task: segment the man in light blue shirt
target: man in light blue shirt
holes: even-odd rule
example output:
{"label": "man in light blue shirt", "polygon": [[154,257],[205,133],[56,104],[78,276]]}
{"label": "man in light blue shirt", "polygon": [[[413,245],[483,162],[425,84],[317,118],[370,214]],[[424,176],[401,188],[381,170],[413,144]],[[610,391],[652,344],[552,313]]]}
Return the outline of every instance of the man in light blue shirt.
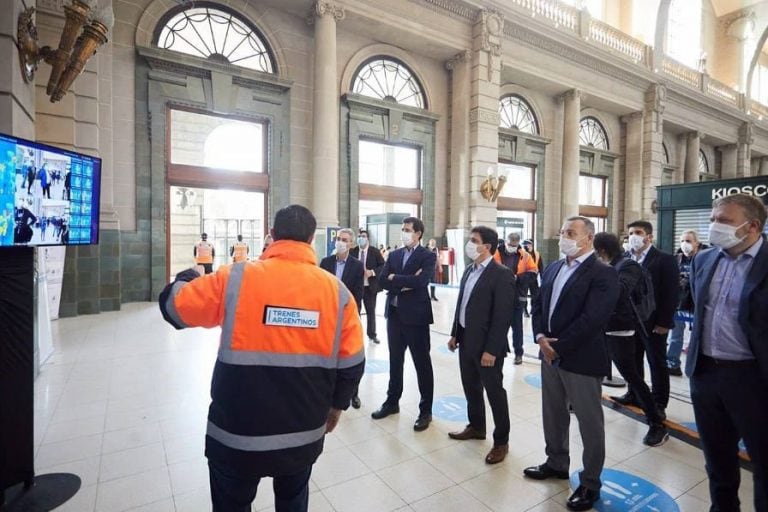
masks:
{"label": "man in light blue shirt", "polygon": [[738,493],[740,476],[738,440],[743,439],[753,467],[754,491],[754,510],[768,510],[768,386],[768,252],[768,247],[762,235],[766,220],[766,210],[760,199],[744,194],[735,194],[714,201],[708,238],[714,248],[700,252],[691,263],[691,285],[694,303],[694,321],[685,372],[690,376],[691,397],[706,463],[705,468],[708,475],[712,511],[736,511],[740,509]]}

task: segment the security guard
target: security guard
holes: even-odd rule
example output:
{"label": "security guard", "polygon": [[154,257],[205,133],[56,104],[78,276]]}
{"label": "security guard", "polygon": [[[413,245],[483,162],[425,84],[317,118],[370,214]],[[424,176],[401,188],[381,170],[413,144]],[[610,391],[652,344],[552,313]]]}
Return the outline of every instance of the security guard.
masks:
{"label": "security guard", "polygon": [[213,260],[215,256],[215,250],[212,244],[207,241],[207,233],[203,232],[201,235],[201,239],[195,244],[193,253],[194,255],[196,264],[203,266],[206,275],[212,273],[213,269]]}
{"label": "security guard", "polygon": [[355,300],[336,277],[316,266],[316,257],[311,245],[316,225],[315,217],[304,206],[292,205],[277,211],[271,232],[274,242],[260,260],[223,266],[214,274],[201,277],[193,270],[183,271],[160,294],[160,308],[164,318],[176,328],[221,326],[222,330],[217,361],[213,373],[206,440],[213,508],[214,512],[249,511],[261,477],[273,476],[276,510],[306,511],[308,506],[308,484],[312,466],[322,451],[324,435],[334,429],[363,373],[365,361],[361,326]]}
{"label": "security guard", "polygon": [[243,241],[242,235],[238,234],[237,237],[237,241],[230,248],[230,255],[233,259],[233,263],[237,263],[246,261],[249,253],[249,247],[247,243]]}

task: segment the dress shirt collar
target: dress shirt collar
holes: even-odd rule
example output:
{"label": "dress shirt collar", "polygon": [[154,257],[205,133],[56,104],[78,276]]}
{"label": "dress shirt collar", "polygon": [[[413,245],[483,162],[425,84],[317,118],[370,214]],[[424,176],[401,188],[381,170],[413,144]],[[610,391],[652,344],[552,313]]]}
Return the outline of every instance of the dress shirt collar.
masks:
{"label": "dress shirt collar", "polygon": [[595,253],[594,248],[586,253],[576,258],[569,263],[567,257],[565,259],[565,264],[570,267],[571,265],[576,264],[580,264]]}
{"label": "dress shirt collar", "polygon": [[639,256],[636,254],[634,250],[631,250],[630,253],[632,257],[635,261],[643,261],[646,257],[648,253],[653,246],[653,244],[649,244],[647,248],[642,251]]}
{"label": "dress shirt collar", "polygon": [[[485,269],[493,258],[490,254],[486,259],[479,264],[479,266]],[[478,269],[478,264],[477,263],[473,263],[473,271]]]}
{"label": "dress shirt collar", "polygon": [[759,252],[763,244],[763,236],[761,235],[759,239],[752,246],[740,255],[738,257],[734,258],[728,254],[726,250],[720,248],[719,251],[726,257],[733,260],[735,259],[739,259],[743,257],[748,257],[755,258]]}

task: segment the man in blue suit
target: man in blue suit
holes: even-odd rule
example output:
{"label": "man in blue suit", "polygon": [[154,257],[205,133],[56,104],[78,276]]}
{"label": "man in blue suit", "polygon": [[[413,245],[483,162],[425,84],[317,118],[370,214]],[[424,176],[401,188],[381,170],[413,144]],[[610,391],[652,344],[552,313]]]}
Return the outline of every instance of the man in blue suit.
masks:
{"label": "man in blue suit", "polygon": [[699,253],[693,260],[690,273],[695,308],[693,326],[686,365],[686,373],[690,378],[691,396],[697,425],[703,448],[709,481],[712,512],[728,512],[740,510],[738,491],[740,480],[738,441],[743,438],[753,466],[754,492],[754,510],[768,511],[768,388],[768,247],[762,234],[766,220],[766,210],[759,199],[745,194],[737,194],[716,200],[713,204],[708,241],[715,247]]}
{"label": "man in blue suit", "polygon": [[593,245],[595,230],[593,222],[586,217],[576,216],[567,219],[560,230],[559,250],[567,257],[548,266],[544,272],[539,296],[533,302],[532,319],[535,338],[540,348],[542,383],[542,411],[547,460],[543,464],[524,469],[524,476],[540,480],[551,478],[567,479],[570,461],[569,452],[569,403],[578,420],[583,446],[583,470],[579,473],[580,485],[567,501],[568,510],[589,510],[599,498],[601,483],[600,479],[605,457],[604,419],[601,402],[602,378],[608,374],[610,364],[604,340],[605,327],[620,295],[616,270],[597,260]]}
{"label": "man in blue suit", "polygon": [[403,371],[405,350],[409,348],[415,366],[420,394],[419,415],[413,430],[422,431],[427,429],[431,421],[434,381],[430,353],[430,338],[429,325],[433,323],[431,303],[428,287],[436,266],[436,255],[419,244],[424,232],[424,223],[416,217],[408,217],[403,220],[401,231],[402,247],[390,253],[379,277],[380,286],[388,292],[385,306],[390,364],[390,375],[387,398],[380,408],[372,413],[372,419],[381,419],[399,412],[399,402],[403,389]]}

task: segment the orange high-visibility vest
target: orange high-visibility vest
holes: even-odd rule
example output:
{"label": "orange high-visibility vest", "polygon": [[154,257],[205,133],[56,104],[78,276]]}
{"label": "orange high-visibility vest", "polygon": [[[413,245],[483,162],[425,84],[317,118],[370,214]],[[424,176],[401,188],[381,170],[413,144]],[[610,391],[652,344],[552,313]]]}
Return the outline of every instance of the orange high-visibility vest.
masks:
{"label": "orange high-visibility vest", "polygon": [[213,263],[213,245],[209,242],[200,240],[196,245],[196,256],[195,260],[197,264],[209,264]]}
{"label": "orange high-visibility vest", "polygon": [[240,262],[246,261],[248,252],[248,246],[246,242],[236,242],[233,246],[233,262],[237,263]]}

